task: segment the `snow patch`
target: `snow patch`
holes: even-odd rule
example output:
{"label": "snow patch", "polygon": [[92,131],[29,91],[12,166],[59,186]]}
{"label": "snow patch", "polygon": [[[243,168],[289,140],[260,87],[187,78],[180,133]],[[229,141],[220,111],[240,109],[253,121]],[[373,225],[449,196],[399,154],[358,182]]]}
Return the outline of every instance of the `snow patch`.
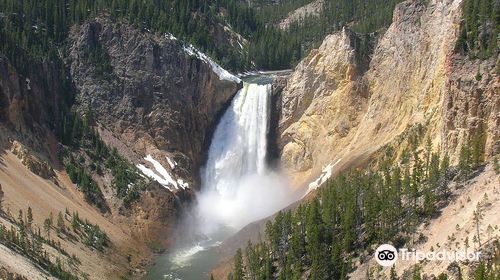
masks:
{"label": "snow patch", "polygon": [[177,163],[169,158],[170,157],[166,157],[167,161],[170,166],[172,170],[177,166]]}
{"label": "snow patch", "polygon": [[304,196],[308,194],[311,191],[316,189],[328,180],[332,175],[333,167],[338,164],[341,160],[342,159],[338,159],[335,163],[332,162],[325,167],[323,168],[322,173],[317,179],[309,184],[308,189],[305,195]]}
{"label": "snow patch", "polygon": [[[178,185],[177,183],[163,166],[150,155],[149,155],[144,158],[145,160],[150,162],[154,167],[156,171],[156,172],[152,170],[141,164],[138,164],[137,167],[139,169],[147,176],[153,179],[171,191],[173,190],[168,186],[170,185],[174,186],[177,190],[178,189]],[[156,174],[159,173],[160,175]]]}
{"label": "snow patch", "polygon": [[[200,51],[190,44],[186,43],[183,48],[186,53],[191,56],[194,56],[209,64],[212,69],[219,77],[220,80],[224,80],[233,82],[237,83],[241,83],[241,80],[222,67],[205,54]],[[173,35],[169,33],[165,33],[165,38],[172,41],[178,41],[178,39]]]}
{"label": "snow patch", "polygon": [[180,187],[184,189],[189,188],[189,184],[182,179],[177,179],[177,182]]}
{"label": "snow patch", "polygon": [[138,164],[137,167],[139,169],[147,176],[153,179],[165,187],[169,190],[171,191],[173,190],[169,187],[168,186],[168,182],[163,178],[158,175],[153,171],[145,166],[141,164]]}
{"label": "snow patch", "polygon": [[159,172],[165,180],[169,183],[173,185],[177,188],[177,183],[173,180],[171,176],[168,172],[162,165],[162,164],[157,161],[150,155],[149,155],[144,159],[146,160],[153,164],[153,165],[158,173]]}
{"label": "snow patch", "polygon": [[218,76],[220,80],[224,80],[231,81],[238,83],[242,82],[239,78],[233,75],[226,70],[224,69],[205,54],[196,49],[195,47],[189,44],[186,44],[183,48],[186,53],[191,56],[194,56],[209,64],[212,69]]}
{"label": "snow patch", "polygon": [[173,41],[177,41],[177,38],[171,34],[169,33],[165,33],[165,38]]}

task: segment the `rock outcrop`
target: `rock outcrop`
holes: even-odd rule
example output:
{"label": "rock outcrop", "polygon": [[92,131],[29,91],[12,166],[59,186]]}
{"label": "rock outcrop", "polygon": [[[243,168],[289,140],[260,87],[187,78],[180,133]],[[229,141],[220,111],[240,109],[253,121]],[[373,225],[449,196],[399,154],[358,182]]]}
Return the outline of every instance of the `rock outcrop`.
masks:
{"label": "rock outcrop", "polygon": [[[356,36],[345,30],[328,36],[317,50],[313,50],[295,69],[281,95],[281,101],[278,144],[281,150],[281,160],[284,167],[292,175],[296,186],[303,186],[320,174],[324,167],[336,163],[336,171],[361,163],[409,129],[418,124],[425,128],[425,137],[431,138],[434,149],[449,154],[456,162],[461,145],[470,139],[481,127],[485,132],[485,153],[487,157],[498,152],[499,134],[499,80],[495,68],[497,56],[485,61],[473,60],[455,51],[455,44],[458,35],[462,0],[432,1],[409,0],[396,6],[392,24],[376,44],[367,71],[363,71],[363,52],[354,41]],[[478,68],[482,74],[480,82],[474,79]]]}
{"label": "rock outcrop", "polygon": [[[171,231],[185,204],[190,202],[193,192],[198,186],[198,170],[203,161],[218,119],[241,85],[239,79],[230,74],[201,52],[169,35],[161,36],[137,29],[123,22],[116,23],[104,18],[98,18],[73,27],[64,48],[54,60],[36,63],[21,73],[5,58],[0,55],[0,170],[1,184],[7,194],[3,202],[14,211],[25,210],[27,200],[33,209],[40,210],[45,217],[51,212],[76,211],[90,219],[109,234],[113,249],[103,254],[75,251],[90,279],[114,278],[129,273],[139,278],[153,251],[163,251],[172,239]],[[98,173],[90,166],[86,166],[111,209],[105,215],[86,203],[83,195],[65,172],[59,157],[61,151],[74,149],[77,156],[83,154],[74,147],[63,149],[55,135],[61,124],[61,114],[74,109],[82,114],[92,113],[100,137],[110,147],[114,147],[131,163],[142,166],[162,176],[172,176],[175,186],[149,180],[137,200],[125,209],[113,185],[113,175],[107,170]],[[70,240],[60,239],[63,247],[79,250]],[[101,263],[99,270],[92,267],[97,263]],[[20,178],[19,174],[28,174],[27,178]],[[106,270],[114,276],[102,274]],[[81,164],[93,165],[87,161]],[[35,192],[43,197],[37,198]]]}
{"label": "rock outcrop", "polygon": [[480,137],[484,145],[485,159],[500,153],[500,80],[498,76],[498,67],[500,60],[496,57],[484,61],[478,60],[471,60],[461,55],[453,55],[450,60],[446,84],[446,89],[441,110],[442,110],[441,144],[440,148],[451,154],[456,155],[460,153],[461,146],[467,144],[467,140],[472,136]]}
{"label": "rock outcrop", "polygon": [[305,18],[310,17],[318,16],[323,11],[325,0],[315,0],[289,13],[286,18],[283,19],[279,22],[278,27],[283,30],[285,30],[289,28],[291,24],[299,22]]}
{"label": "rock outcrop", "polygon": [[31,171],[37,175],[45,179],[51,179],[55,177],[55,173],[52,167],[45,161],[40,159],[36,156],[31,153],[24,145],[15,140],[13,140],[11,148],[11,152],[15,155],[20,159],[22,164],[24,165]]}
{"label": "rock outcrop", "polygon": [[332,160],[332,148],[347,146],[354,137],[355,127],[359,125],[368,102],[368,90],[356,61],[359,61],[355,46],[355,34],[343,29],[341,32],[328,36],[318,50],[312,50],[309,56],[300,63],[288,80],[286,85],[281,94],[281,102],[279,126],[279,132],[280,136],[278,141],[281,152],[281,159],[283,167],[293,175],[294,181],[298,187],[309,177],[315,168]]}
{"label": "rock outcrop", "polygon": [[[193,54],[190,47],[170,36],[161,37],[137,30],[125,24],[113,23],[106,19],[98,19],[86,23],[72,30],[70,37],[71,43],[68,59],[73,80],[77,89],[77,106],[82,112],[90,107],[100,124],[124,144],[119,150],[135,163],[141,162],[143,157],[150,154],[165,167],[172,172],[167,157],[179,164],[174,172],[195,187],[197,171],[204,159],[204,152],[208,147],[217,118],[240,86],[234,81],[225,79],[213,69],[213,65]],[[95,61],[93,52],[101,52],[106,61]],[[108,73],[98,73],[102,67],[108,67]]]}
{"label": "rock outcrop", "polygon": [[[47,138],[47,134],[56,127],[59,122],[60,114],[60,107],[64,104],[67,97],[68,85],[61,80],[61,76],[65,74],[54,61],[46,61],[33,63],[28,69],[26,73],[22,73],[18,72],[8,59],[0,54],[0,129],[1,133],[0,142],[5,141],[10,135],[13,139],[18,138],[22,138],[22,143],[39,153],[48,157],[49,148]],[[10,143],[5,143],[5,148],[10,148]]]}

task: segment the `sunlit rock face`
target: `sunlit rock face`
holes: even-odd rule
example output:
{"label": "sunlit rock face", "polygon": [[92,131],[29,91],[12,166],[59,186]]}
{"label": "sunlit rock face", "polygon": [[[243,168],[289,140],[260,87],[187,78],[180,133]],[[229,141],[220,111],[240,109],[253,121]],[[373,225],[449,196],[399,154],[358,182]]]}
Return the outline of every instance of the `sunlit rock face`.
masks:
{"label": "sunlit rock face", "polygon": [[281,93],[281,103],[278,133],[278,145],[281,152],[280,157],[283,168],[291,174],[293,183],[297,187],[305,184],[312,175],[321,171],[323,167],[335,159],[332,150],[347,146],[354,137],[354,129],[360,122],[368,101],[368,94],[367,87],[362,76],[362,68],[357,64],[360,60],[354,46],[358,39],[355,35],[347,30],[328,36],[317,50],[313,50],[295,69]]}
{"label": "sunlit rock face", "polygon": [[[484,61],[472,59],[456,52],[455,45],[458,35],[461,12],[461,0],[435,1],[406,1],[396,6],[391,25],[379,39],[374,41],[373,49],[367,52],[361,46],[357,35],[345,30],[332,34],[325,39],[321,46],[299,63],[281,92],[279,105],[278,144],[282,165],[292,177],[295,186],[307,187],[310,182],[322,176],[324,169],[340,160],[333,168],[333,172],[367,161],[372,155],[399,137],[403,137],[410,128],[420,124],[424,128],[423,139],[430,138],[434,150],[449,154],[452,160],[456,162],[461,145],[481,130],[485,130],[486,156],[490,156],[499,150],[499,124],[498,120],[499,102],[498,88],[499,80],[495,68],[496,56]],[[477,68],[482,74],[482,79],[476,81]],[[400,154],[405,146],[396,147],[395,153]]]}

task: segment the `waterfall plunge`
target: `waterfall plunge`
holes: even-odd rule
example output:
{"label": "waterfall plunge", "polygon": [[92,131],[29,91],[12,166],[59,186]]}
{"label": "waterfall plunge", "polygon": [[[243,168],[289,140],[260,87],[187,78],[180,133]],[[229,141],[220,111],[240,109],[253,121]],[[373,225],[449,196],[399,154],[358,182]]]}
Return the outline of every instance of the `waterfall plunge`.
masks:
{"label": "waterfall plunge", "polygon": [[201,219],[201,230],[206,234],[210,234],[222,225],[238,229],[251,222],[268,216],[285,207],[294,200],[290,192],[285,177],[268,169],[266,164],[267,136],[269,124],[271,88],[269,84],[263,85],[244,83],[244,87],[238,92],[231,104],[219,122],[213,137],[206,166],[201,172],[203,190],[198,197],[198,214]]}
{"label": "waterfall plunge", "polygon": [[203,187],[211,190],[215,190],[222,196],[232,196],[237,189],[235,186],[242,177],[255,174],[262,174],[265,170],[265,159],[267,147],[267,143],[266,138],[269,125],[269,107],[270,85],[249,84],[245,83],[243,88],[237,94],[230,107],[223,116],[218,125],[214,134],[210,148],[206,167],[202,172]]}

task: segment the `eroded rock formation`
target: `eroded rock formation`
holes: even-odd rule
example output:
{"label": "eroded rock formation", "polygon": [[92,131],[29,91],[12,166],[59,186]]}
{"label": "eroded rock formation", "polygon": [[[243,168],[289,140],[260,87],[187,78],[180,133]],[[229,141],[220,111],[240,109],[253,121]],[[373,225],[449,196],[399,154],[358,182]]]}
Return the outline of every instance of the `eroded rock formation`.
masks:
{"label": "eroded rock formation", "polygon": [[[390,143],[414,125],[421,124],[425,129],[425,137],[431,138],[434,149],[449,154],[456,162],[461,145],[481,129],[485,131],[485,153],[487,157],[498,152],[499,134],[499,80],[495,67],[497,56],[485,61],[471,59],[455,50],[461,14],[461,0],[433,1],[412,1],[401,2],[395,9],[392,24],[376,44],[366,72],[362,70],[364,57],[363,45],[356,44],[356,35],[346,30],[328,36],[317,50],[313,50],[295,69],[281,95],[281,100],[278,143],[283,166],[292,176],[296,186],[305,186],[320,173],[325,166],[338,161],[335,171],[363,162],[382,147]],[[481,80],[476,80],[477,68],[482,74]]]}
{"label": "eroded rock formation", "polygon": [[[119,150],[135,163],[139,162],[147,155],[152,154],[154,158],[168,168],[167,156],[174,162],[180,163],[175,172],[194,187],[197,171],[203,161],[218,115],[237,91],[239,85],[233,81],[222,79],[207,62],[190,55],[183,43],[170,36],[162,37],[139,31],[129,26],[111,22],[105,19],[96,19],[72,30],[70,37],[71,43],[68,58],[74,83],[78,91],[77,106],[83,112],[90,107],[101,125],[123,144]],[[103,52],[108,61],[94,61],[89,53],[97,49]],[[110,67],[109,73],[98,74],[100,63],[108,63]]]}
{"label": "eroded rock formation", "polygon": [[[112,247],[109,252],[97,255],[73,245],[70,240],[60,239],[64,247],[77,255],[82,261],[81,269],[89,273],[91,279],[113,278],[130,273],[139,278],[152,252],[163,251],[172,239],[171,230],[185,205],[192,198],[193,190],[198,187],[198,169],[202,163],[218,118],[240,86],[238,79],[231,76],[206,56],[168,34],[161,36],[137,29],[124,23],[115,23],[108,19],[98,18],[72,28],[64,50],[59,51],[59,57],[32,65],[26,72],[18,71],[7,58],[0,57],[0,175],[6,196],[3,202],[14,212],[20,209],[25,210],[27,203],[37,210],[35,222],[41,225],[49,214],[67,211],[78,212],[98,225],[109,235]],[[60,159],[63,148],[56,136],[61,124],[63,113],[75,110],[82,114],[92,113],[100,137],[109,147],[114,148],[132,164],[142,164],[155,171],[154,165],[144,159],[149,155],[177,180],[176,184],[190,187],[170,188],[152,180],[134,203],[125,209],[113,185],[113,177],[109,170],[94,173],[92,167],[87,168],[103,195],[111,210],[103,214],[86,202],[78,186],[70,180]],[[78,148],[65,147],[73,151],[78,158],[83,154]],[[82,164],[89,164],[90,158],[86,157]]]}

